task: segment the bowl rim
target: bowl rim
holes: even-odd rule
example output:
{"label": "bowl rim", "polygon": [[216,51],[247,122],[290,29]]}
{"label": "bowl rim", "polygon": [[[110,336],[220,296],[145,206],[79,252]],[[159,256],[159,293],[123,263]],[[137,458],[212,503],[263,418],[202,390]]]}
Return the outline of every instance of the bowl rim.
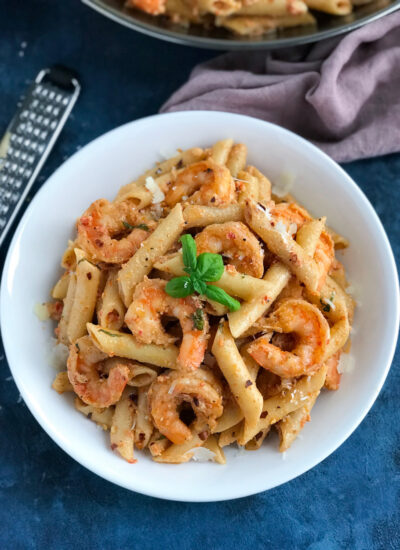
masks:
{"label": "bowl rim", "polygon": [[338,27],[298,37],[288,38],[278,38],[271,40],[254,38],[254,40],[228,40],[221,38],[213,38],[189,35],[172,30],[160,28],[154,25],[136,19],[111,6],[105,5],[102,0],[81,0],[84,4],[113,21],[133,30],[137,31],[151,37],[167,41],[172,43],[205,49],[224,50],[242,50],[271,49],[283,48],[316,42],[353,31],[366,24],[377,20],[395,11],[400,8],[400,0],[396,0],[391,4],[356,20]]}
{"label": "bowl rim", "polygon": [[72,458],[92,472],[109,481],[129,490],[153,497],[182,502],[206,502],[232,500],[257,494],[285,483],[303,474],[324,460],[343,444],[346,439],[353,433],[368,413],[377,398],[389,372],[395,351],[398,336],[400,301],[398,277],[396,265],[390,243],[380,219],[365,194],[345,171],[325,153],[309,142],[296,134],[277,125],[244,115],[216,111],[214,115],[222,117],[229,116],[241,121],[251,119],[251,123],[274,128],[274,131],[298,141],[302,146],[318,156],[351,186],[371,218],[371,224],[375,227],[385,251],[387,260],[385,267],[390,273],[391,284],[393,284],[394,298],[390,305],[393,312],[392,317],[398,320],[391,327],[390,348],[386,348],[386,364],[380,375],[379,380],[373,392],[369,396],[364,406],[346,427],[340,436],[332,440],[320,455],[298,470],[294,467],[285,480],[269,483],[267,487],[260,486],[259,490],[246,490],[241,487],[231,490],[229,496],[208,497],[203,495],[174,498],[173,490],[157,492],[152,486],[134,488],[127,478],[126,483],[109,471],[103,471],[99,465],[84,453],[71,450],[66,442],[60,437],[51,420],[43,414],[40,408],[33,402],[25,388],[23,377],[13,362],[12,334],[4,323],[11,298],[8,291],[6,282],[8,278],[14,250],[29,221],[30,215],[39,199],[46,194],[50,186],[57,186],[58,175],[67,164],[75,162],[76,157],[86,154],[86,150],[122,130],[134,125],[157,123],[160,118],[184,119],[188,117],[204,117],[209,111],[185,111],[175,113],[158,114],[132,121],[111,130],[91,141],[62,164],[46,181],[35,195],[19,223],[7,252],[0,288],[0,324],[3,337],[4,348],[10,370],[19,391],[30,411],[50,438]]}

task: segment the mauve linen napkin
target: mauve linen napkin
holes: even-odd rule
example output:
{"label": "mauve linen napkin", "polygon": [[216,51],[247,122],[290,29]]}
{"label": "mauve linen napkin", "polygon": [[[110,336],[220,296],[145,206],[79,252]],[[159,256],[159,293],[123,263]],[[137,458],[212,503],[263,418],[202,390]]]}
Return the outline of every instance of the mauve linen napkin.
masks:
{"label": "mauve linen napkin", "polygon": [[343,162],[400,151],[400,10],[342,37],[331,39],[312,45],[271,52],[267,51],[228,53],[196,67],[187,82],[163,105],[161,112],[200,109],[226,111],[245,114],[281,125],[310,140],[336,160]]}

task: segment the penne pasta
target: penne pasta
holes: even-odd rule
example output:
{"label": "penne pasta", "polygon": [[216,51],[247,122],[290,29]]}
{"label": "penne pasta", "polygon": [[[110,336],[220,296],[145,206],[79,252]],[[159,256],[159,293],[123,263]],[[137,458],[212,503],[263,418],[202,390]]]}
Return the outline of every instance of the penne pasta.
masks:
{"label": "penne pasta", "polygon": [[109,330],[102,329],[102,327],[87,323],[87,330],[93,342],[101,351],[109,356],[117,356],[152,364],[159,367],[170,368],[175,368],[178,355],[178,349],[172,344],[164,347],[153,344],[143,345],[145,344],[139,344],[133,335]]}
{"label": "penne pasta", "polygon": [[225,207],[216,207],[196,205],[189,205],[184,208],[183,215],[185,222],[185,230],[194,227],[205,227],[205,226],[217,223],[225,223],[229,221],[241,221],[243,216],[241,206],[238,204],[232,204]]}
{"label": "penne pasta", "polygon": [[52,298],[60,300],[64,300],[66,296],[68,291],[69,281],[69,273],[65,272],[60,278],[55,285],[52,290],[51,293]]}
{"label": "penne pasta", "polygon": [[289,414],[276,424],[276,427],[278,431],[280,442],[279,451],[283,452],[287,451],[300,432],[303,428],[306,422],[310,420],[310,412],[315,403],[319,393],[319,391],[311,394],[302,407]]}
{"label": "penne pasta", "polygon": [[232,146],[232,147],[229,153],[226,165],[230,171],[233,177],[237,177],[240,172],[245,169],[247,154],[247,149],[246,145],[242,144],[236,144]]}
{"label": "penne pasta", "polygon": [[52,384],[52,388],[60,394],[64,393],[65,392],[71,392],[73,391],[73,387],[69,380],[67,371],[62,371],[57,374]]}
{"label": "penne pasta", "polygon": [[98,322],[102,327],[117,330],[121,328],[124,322],[124,318],[126,311],[126,309],[119,293],[118,282],[118,274],[116,270],[111,270],[108,275],[103,292],[96,306],[96,310]]}
{"label": "penne pasta", "polygon": [[[223,289],[229,294],[246,300],[250,300],[255,296],[268,294],[271,289],[269,279],[260,279],[238,272],[233,266],[225,267],[224,272],[219,280],[214,283],[210,283]],[[177,276],[185,275],[181,252],[172,256],[161,258],[154,264],[154,268]]]}
{"label": "penne pasta", "polygon": [[138,400],[136,414],[136,420],[134,432],[134,440],[135,446],[139,449],[145,448],[149,442],[153,432],[153,425],[149,415],[147,393],[147,388],[141,386],[138,391]]}
{"label": "penne pasta", "polygon": [[134,365],[130,367],[131,377],[129,381],[128,380],[128,385],[139,388],[141,387],[148,386],[157,376],[157,370],[156,370],[145,365],[138,364],[134,364]]}
{"label": "penne pasta", "polygon": [[302,0],[293,0],[289,2],[286,0],[257,0],[256,2],[245,4],[238,10],[236,11],[236,15],[257,16],[295,16],[303,14],[307,12],[307,4]]}
{"label": "penne pasta", "polygon": [[350,0],[304,0],[306,4],[309,8],[317,10],[335,15],[346,15],[352,12],[352,4]]}
{"label": "penne pasta", "polygon": [[114,412],[114,407],[103,408],[103,409],[94,407],[85,403],[80,399],[77,396],[74,401],[75,408],[101,427],[102,429],[106,431],[111,429]]}
{"label": "penne pasta", "polygon": [[217,330],[212,348],[212,352],[217,360],[218,364],[228,383],[235,399],[243,413],[245,419],[243,432],[238,443],[245,444],[257,433],[256,429],[262,408],[262,397],[254,382],[251,378],[251,374],[237,348],[234,340],[229,330],[228,324],[225,321]]}
{"label": "penne pasta", "polygon": [[308,12],[304,12],[297,15],[264,16],[244,15],[238,15],[234,14],[228,17],[218,17],[216,20],[216,25],[227,29],[241,36],[257,36],[282,28],[288,28],[302,26],[316,25],[316,20],[312,14]]}
{"label": "penne pasta", "polygon": [[292,239],[288,233],[284,232],[283,233],[272,227],[269,218],[268,210],[260,207],[253,201],[249,200],[246,205],[245,212],[245,218],[250,226],[264,241],[272,253],[277,255],[280,260],[286,265],[311,292],[317,292],[319,280],[319,275],[317,267],[314,261],[303,249],[297,242]]}
{"label": "penne pasta", "polygon": [[86,259],[82,257],[78,260],[80,253],[75,249],[77,255],[76,278],[76,285],[72,303],[69,313],[67,331],[68,341],[72,343],[79,338],[86,334],[86,324],[92,320],[96,304],[97,296],[100,280],[100,270]]}
{"label": "penne pasta", "polygon": [[134,288],[152,269],[157,258],[165,254],[177,239],[181,233],[184,226],[184,222],[181,205],[179,202],[171,211],[169,215],[163,219],[155,230],[142,244],[142,245],[132,257],[122,268],[119,273],[118,279],[121,296],[126,307],[129,306],[133,296]]}
{"label": "penne pasta", "polygon": [[226,165],[228,160],[231,149],[233,145],[233,140],[229,138],[229,139],[222,140],[217,142],[212,146],[211,153],[211,157],[214,162],[221,165]]}
{"label": "penne pasta", "polygon": [[127,462],[132,463],[136,461],[134,458],[134,432],[133,432],[136,413],[136,408],[134,403],[130,396],[130,390],[125,390],[115,407],[115,408],[110,431],[111,449],[116,450]]}

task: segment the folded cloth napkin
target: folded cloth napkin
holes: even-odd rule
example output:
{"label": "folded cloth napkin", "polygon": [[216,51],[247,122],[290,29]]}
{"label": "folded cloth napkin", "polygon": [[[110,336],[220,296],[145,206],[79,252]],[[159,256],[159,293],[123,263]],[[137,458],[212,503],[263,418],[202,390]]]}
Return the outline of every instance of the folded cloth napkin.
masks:
{"label": "folded cloth napkin", "polygon": [[204,109],[226,111],[245,114],[281,125],[310,140],[335,159],[343,162],[400,151],[400,10],[341,37],[326,40],[310,46],[303,46],[277,51],[242,52],[225,54],[196,67],[187,82],[163,105],[161,112]]}

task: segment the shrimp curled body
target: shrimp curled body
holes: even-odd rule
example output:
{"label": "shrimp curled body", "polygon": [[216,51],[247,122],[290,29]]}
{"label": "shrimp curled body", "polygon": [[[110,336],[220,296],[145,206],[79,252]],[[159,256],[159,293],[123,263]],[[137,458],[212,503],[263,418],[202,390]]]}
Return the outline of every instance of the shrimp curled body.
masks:
{"label": "shrimp curled body", "polygon": [[[287,231],[294,237],[297,231],[306,222],[312,219],[306,210],[295,203],[289,203],[283,202],[272,206],[270,211],[275,226],[278,221],[285,226]],[[318,289],[321,289],[331,268],[334,258],[334,243],[328,232],[324,230],[321,234],[316,246],[314,257],[319,273],[319,280]]]}
{"label": "shrimp curled body", "polygon": [[[67,363],[68,377],[72,385],[75,392],[86,404],[101,408],[108,407],[114,404],[119,400],[126,385],[131,376],[131,372],[129,366],[129,361],[122,359],[113,359],[109,360],[106,355],[95,347],[89,336],[83,336],[70,346],[70,351]],[[110,360],[111,364],[107,365]]]}
{"label": "shrimp curled body", "polygon": [[206,252],[221,254],[229,258],[229,262],[240,272],[259,278],[262,277],[264,269],[263,265],[264,253],[262,248],[259,242],[252,232],[241,222],[227,222],[222,224],[213,224],[208,226],[200,233],[196,237],[197,250],[199,254]]}
{"label": "shrimp curled body", "polygon": [[323,358],[330,335],[330,331],[328,323],[317,307],[303,300],[290,299],[283,303],[271,316],[271,321],[276,323],[278,330],[293,335],[295,342],[292,351],[285,351],[270,342],[268,336],[262,336],[249,346],[248,352],[261,366],[283,378],[297,377],[306,374],[311,374],[317,370]]}
{"label": "shrimp curled body", "polygon": [[[193,434],[192,429],[199,431],[208,427],[212,430],[216,424],[216,420],[221,416],[223,411],[221,386],[215,376],[211,372],[201,368],[193,372],[185,373],[174,371],[159,376],[151,385],[148,394],[150,410],[155,424],[159,431],[175,444],[182,444],[192,438]],[[179,417],[179,407],[185,402],[190,404],[196,416],[196,418],[189,428]]]}
{"label": "shrimp curled body", "polygon": [[[154,222],[137,211],[129,202],[111,203],[105,199],[99,199],[92,203],[79,220],[77,224],[78,234],[77,244],[87,252],[93,260],[119,264],[128,261],[145,239],[150,235],[149,231],[155,226]],[[133,229],[126,235],[127,230],[131,225]],[[142,227],[134,227],[140,224]]]}
{"label": "shrimp curled body", "polygon": [[171,207],[181,200],[185,200],[189,197],[190,204],[196,204],[216,206],[233,202],[235,198],[235,186],[230,171],[224,166],[218,165],[210,159],[192,164],[179,173],[173,186],[167,194],[165,199],[167,204]]}
{"label": "shrimp curled body", "polygon": [[[198,368],[203,360],[207,344],[207,338],[209,326],[207,315],[202,309],[201,301],[195,297],[179,298],[173,298],[165,292],[166,281],[159,279],[146,279],[141,283],[137,285],[132,302],[125,317],[125,322],[140,343],[147,344],[168,345],[177,339],[167,334],[162,326],[161,319],[162,315],[168,315],[178,319],[182,328],[183,336],[178,359],[178,366],[188,370]],[[193,316],[199,308],[201,310],[203,325],[201,329],[196,328]]]}

